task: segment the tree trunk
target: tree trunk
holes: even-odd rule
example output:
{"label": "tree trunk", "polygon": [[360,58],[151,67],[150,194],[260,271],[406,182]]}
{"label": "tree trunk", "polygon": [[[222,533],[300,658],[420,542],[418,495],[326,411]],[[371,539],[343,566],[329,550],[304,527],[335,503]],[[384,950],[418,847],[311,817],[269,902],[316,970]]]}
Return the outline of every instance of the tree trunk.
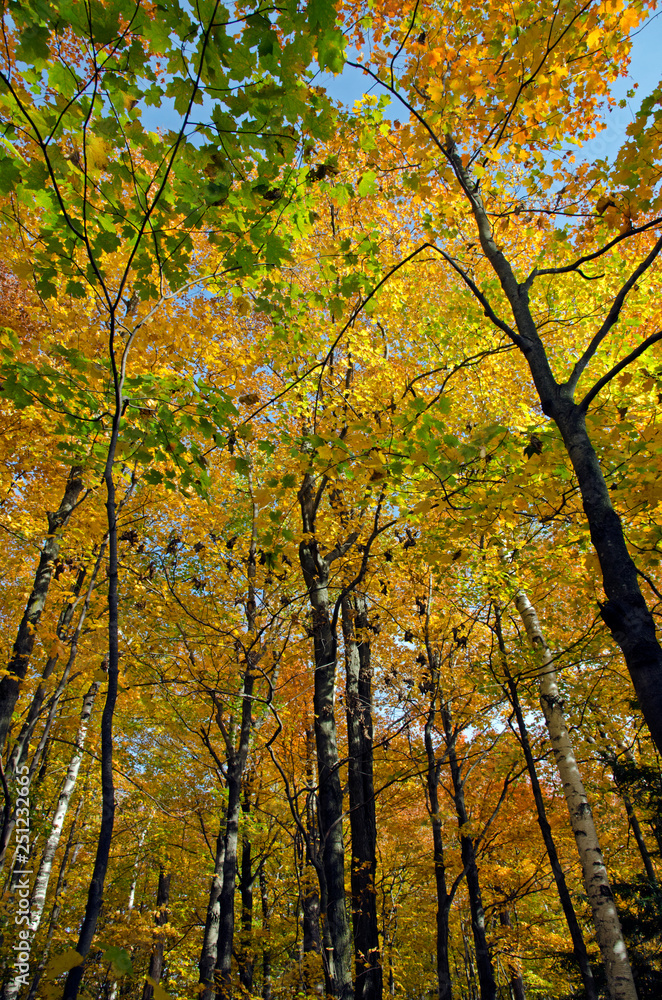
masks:
{"label": "tree trunk", "polygon": [[73,848],[71,867],[73,870],[81,844],[80,839],[74,848],[73,849],[74,834],[83,807],[84,797],[80,796],[74,817],[71,824],[54,894],[54,899],[45,942],[41,950],[39,962],[26,1000],[35,1000],[43,973],[48,963],[52,942],[59,918],[62,905],[61,901],[66,887],[69,868],[69,858]]}
{"label": "tree trunk", "polygon": [[438,788],[441,762],[437,761],[432,736],[435,717],[436,690],[432,698],[425,725],[424,736],[427,764],[426,772],[428,805],[432,828],[434,869],[437,900],[436,929],[436,957],[438,992],[438,1000],[452,1000],[452,988],[449,961],[449,916],[452,899],[447,889],[442,826],[439,804]]}
{"label": "tree trunk", "polygon": [[[66,685],[70,671],[77,654],[79,640],[89,609],[92,594],[106,548],[106,538],[100,546],[88,584],[82,608],[73,634],[68,639],[67,632],[73,618],[86,573],[85,569],[80,569],[73,591],[73,597],[62,611],[56,629],[56,636],[61,643],[68,642],[70,648],[68,660],[55,692],[56,696],[60,695]],[[50,678],[61,655],[57,650],[49,656],[42,673],[42,679],[33,696],[27,716],[12,750],[7,769],[8,778],[13,774],[15,767],[24,761],[29,743],[37,723],[49,687],[44,682]]]}
{"label": "tree trunk", "polygon": [[[108,685],[101,723],[101,778],[102,804],[101,821],[94,864],[83,921],[80,930],[76,949],[85,961],[92,943],[101,909],[114,825],[115,803],[113,768],[113,721],[118,692],[119,666],[119,611],[117,507],[113,465],[119,436],[119,429],[124,403],[121,386],[116,383],[115,413],[104,473],[109,556],[108,575]],[[64,987],[63,1000],[76,1000],[84,972],[84,962],[69,971]],[[111,327],[111,346],[113,342],[113,331]]]}
{"label": "tree trunk", "polygon": [[329,602],[329,576],[331,561],[349,549],[356,537],[325,557],[320,554],[314,535],[314,524],[316,510],[312,479],[308,474],[299,495],[305,534],[299,548],[300,562],[312,610],[312,627],[314,647],[314,723],[319,783],[319,825],[322,848],[322,864],[325,885],[320,884],[320,895],[325,902],[324,927],[328,930],[333,950],[325,959],[333,995],[341,1000],[353,1000],[352,965],[352,942],[346,907],[344,870],[343,815],[343,797],[339,771],[339,762],[334,705],[337,650],[337,638]]}
{"label": "tree trunk", "polygon": [[[623,781],[617,753],[609,744],[608,737],[602,722],[598,720],[598,729],[605,748],[598,751],[602,759],[609,765],[612,775],[625,809],[629,824],[636,842],[648,879],[652,886],[658,886],[657,876],[634,807],[627,790],[627,784]],[[625,755],[634,765],[634,756],[630,750],[626,750]],[[588,742],[595,743],[592,739]]]}
{"label": "tree trunk", "polygon": [[308,996],[312,991],[321,995],[324,991],[319,974],[321,964],[326,983],[326,994],[332,991],[324,956],[332,952],[332,945],[326,928],[324,947],[330,951],[323,951],[320,919],[323,908],[321,895],[324,885],[324,877],[320,854],[321,848],[319,836],[317,786],[315,779],[315,765],[316,753],[314,728],[307,728],[305,732],[306,740],[306,789],[305,812],[305,838],[301,828],[295,836],[295,852],[302,918],[302,952],[300,960],[300,976],[301,988]]}
{"label": "tree trunk", "polygon": [[542,661],[540,675],[540,698],[566,800],[583,870],[584,882],[592,910],[597,939],[605,967],[608,986],[612,1000],[636,1000],[636,991],[620,924],[596,832],[591,811],[581,779],[565,722],[562,701],[558,689],[552,655],[542,633],[535,611],[525,594],[521,591],[516,594],[515,602],[532,646],[542,651]]}
{"label": "tree trunk", "polygon": [[510,672],[506,656],[506,649],[501,626],[501,617],[499,608],[495,604],[495,630],[507,684],[509,700],[515,713],[519,734],[519,741],[524,754],[537,813],[538,822],[573,945],[573,952],[581,974],[586,1000],[598,1000],[598,993],[588,957],[585,943],[558,856],[550,825],[547,819],[544,801],[531,748],[527,729],[518,694],[517,685]]}
{"label": "tree trunk", "polygon": [[[254,962],[252,948],[253,900],[252,844],[246,831],[242,837],[241,868],[241,900],[242,904],[241,917],[241,938],[239,956],[239,976],[241,985],[248,995],[252,994],[253,982]],[[244,803],[244,814],[248,813],[249,804]]]}
{"label": "tree trunk", "polygon": [[272,963],[271,940],[271,918],[273,909],[269,902],[267,880],[263,864],[259,873],[259,879],[262,919],[262,1000],[272,1000]]}
{"label": "tree trunk", "polygon": [[[148,976],[143,988],[142,1000],[153,1000],[154,992],[154,983],[159,984],[162,976],[164,959],[164,939],[157,930],[150,960]],[[161,865],[159,872],[159,877],[157,893],[157,915],[155,919],[156,928],[159,928],[167,924],[169,918],[168,909],[171,874],[166,872]]]}
{"label": "tree trunk", "polygon": [[375,884],[376,864],[376,826],[373,772],[373,739],[371,682],[372,676],[370,643],[368,637],[369,623],[365,595],[358,593],[342,601],[342,617],[346,664],[346,699],[349,765],[348,769],[349,813],[352,845],[351,876],[355,963],[355,992],[357,1000],[382,1000],[382,971],[380,957]]}
{"label": "tree trunk", "polygon": [[212,1000],[214,993],[214,971],[218,947],[219,920],[220,914],[220,898],[223,881],[223,868],[225,848],[225,820],[217,835],[215,864],[210,889],[205,928],[199,966],[199,982],[203,987],[200,994],[200,1000]]}
{"label": "tree trunk", "polygon": [[34,645],[38,626],[45,604],[52,576],[55,559],[59,551],[61,539],[60,533],[67,524],[83,488],[82,467],[74,466],[69,473],[61,503],[56,513],[47,513],[48,534],[42,545],[40,558],[31,593],[22,618],[8,667],[8,673],[0,682],[0,753],[4,747],[22,682],[25,677]]}
{"label": "tree trunk", "polygon": [[466,878],[470,905],[471,919],[481,1000],[496,1000],[496,984],[486,934],[485,921],[474,842],[471,836],[466,832],[469,819],[466,808],[464,792],[464,782],[456,751],[456,734],[453,730],[449,705],[443,705],[441,711],[453,788],[453,795],[460,836],[461,856]]}
{"label": "tree trunk", "polygon": [[[509,957],[507,964],[510,981],[510,987],[513,1000],[526,1000],[526,995],[522,976],[518,965]],[[500,922],[501,926],[510,929],[512,928],[510,913],[509,909],[502,909],[499,914]]]}
{"label": "tree trunk", "polygon": [[[31,777],[38,764],[54,720],[58,703],[66,687],[72,666],[77,656],[79,640],[89,607],[92,593],[105,548],[105,540],[101,546],[88,587],[85,599],[76,628],[71,639],[68,659],[55,691],[52,696],[49,712],[41,737],[30,768]],[[40,683],[34,696],[28,715],[13,749],[9,764],[13,775],[15,768],[24,762],[30,740],[35,728],[47,689]],[[15,817],[11,817],[8,823],[4,826],[0,842],[0,872],[4,866],[7,850],[15,824]],[[44,680],[48,678],[58,658],[50,656],[42,676]],[[61,621],[66,620],[70,605],[61,616]]]}
{"label": "tree trunk", "polygon": [[[52,821],[50,833],[46,842],[32,892],[30,903],[29,939],[25,943],[25,949],[29,954],[42,917],[53,863],[68,810],[71,797],[75,787],[83,755],[83,750],[90,718],[96,696],[100,687],[100,682],[94,681],[86,694],[81,712],[79,728],[74,743],[75,749],[62,785]],[[19,992],[19,984],[14,980],[5,987],[4,1000],[15,1000]]]}
{"label": "tree trunk", "polygon": [[254,684],[254,677],[248,664],[244,674],[242,701],[242,712],[238,748],[231,750],[227,764],[227,776],[228,798],[222,884],[219,899],[219,925],[216,967],[217,996],[222,1000],[230,1000],[232,993],[232,959],[234,939],[234,902],[237,868],[237,854],[243,773],[248,753],[252,720],[252,695]]}

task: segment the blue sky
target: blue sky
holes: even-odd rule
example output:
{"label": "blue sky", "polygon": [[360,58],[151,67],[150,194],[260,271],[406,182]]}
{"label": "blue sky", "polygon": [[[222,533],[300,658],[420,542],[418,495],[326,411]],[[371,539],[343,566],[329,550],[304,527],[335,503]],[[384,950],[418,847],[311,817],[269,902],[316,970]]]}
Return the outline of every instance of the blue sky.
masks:
{"label": "blue sky", "polygon": [[[595,159],[607,157],[611,158],[625,138],[625,130],[636,114],[642,99],[656,87],[662,77],[662,14],[654,14],[633,37],[633,41],[629,76],[612,89],[617,100],[626,100],[626,107],[614,109],[604,116],[606,127],[596,139],[584,146],[582,154],[586,158]],[[371,81],[359,71],[347,66],[341,75],[334,76],[328,73],[318,74],[314,82],[326,88],[329,94],[350,107],[367,92],[378,95],[381,89],[377,85],[371,86]],[[406,113],[396,102],[392,102],[387,111],[388,117],[406,119]],[[637,83],[634,99],[627,99],[627,93]]]}

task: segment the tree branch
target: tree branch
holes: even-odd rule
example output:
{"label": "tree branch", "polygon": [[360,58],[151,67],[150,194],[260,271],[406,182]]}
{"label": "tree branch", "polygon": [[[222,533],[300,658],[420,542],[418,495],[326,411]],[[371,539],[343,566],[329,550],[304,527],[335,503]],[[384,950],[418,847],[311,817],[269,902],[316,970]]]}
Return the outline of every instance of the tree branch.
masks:
{"label": "tree branch", "polygon": [[615,298],[604,322],[591,341],[581,358],[577,361],[569,378],[564,387],[574,393],[580,377],[599,346],[619,319],[620,313],[627,295],[641,275],[651,266],[662,250],[662,237],[660,237],[651,251],[630,276],[621,288]]}
{"label": "tree branch", "polygon": [[658,331],[647,338],[636,348],[631,352],[597,381],[584,397],[578,407],[585,412],[590,404],[603,387],[607,384],[628,365],[642,354],[651,346],[662,339],[662,331]]}
{"label": "tree branch", "polygon": [[492,323],[504,332],[516,346],[523,350],[524,344],[523,338],[518,334],[504,321],[497,316],[487,299],[470,277],[458,263],[445,251],[440,248],[435,246],[434,248],[450,265],[459,275],[475,296],[483,307],[485,316],[490,319]]}

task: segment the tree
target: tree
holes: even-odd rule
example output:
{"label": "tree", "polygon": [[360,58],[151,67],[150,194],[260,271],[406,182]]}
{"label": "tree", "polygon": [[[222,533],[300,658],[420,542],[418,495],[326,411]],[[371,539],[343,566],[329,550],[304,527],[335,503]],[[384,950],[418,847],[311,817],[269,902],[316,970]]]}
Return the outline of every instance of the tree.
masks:
{"label": "tree", "polygon": [[[572,171],[574,156],[568,153],[549,164],[547,152],[575,135],[580,142],[595,131],[595,112],[610,80],[620,73],[627,58],[627,34],[644,15],[644,7],[611,13],[595,4],[576,4],[562,10],[549,6],[548,30],[542,32],[539,11],[506,14],[496,5],[458,15],[453,5],[416,3],[394,26],[386,8],[359,22],[358,41],[368,29],[376,44],[373,61],[352,62],[379,83],[411,115],[408,125],[398,131],[392,161],[403,170],[402,190],[412,189],[432,206],[443,202],[441,224],[432,211],[423,221],[423,249],[432,249],[455,273],[495,328],[517,348],[529,369],[544,414],[556,424],[576,476],[593,545],[599,558],[606,598],[600,613],[624,656],[644,716],[657,748],[662,750],[662,653],[623,533],[587,423],[589,409],[605,386],[661,339],[659,331],[640,336],[627,353],[615,360],[608,344],[634,288],[646,279],[662,248],[662,239],[654,240],[659,204],[649,186],[641,205],[634,198],[639,186],[636,170],[616,201],[603,193],[614,178],[624,182],[633,152],[631,143],[611,173],[604,164]],[[546,287],[557,297],[592,277],[583,270],[595,261],[611,261],[626,243],[633,258],[626,274],[609,283],[608,304],[592,335],[585,319],[572,320],[574,365],[557,377],[552,338],[540,325],[563,324],[562,313],[548,312]],[[471,237],[457,221],[461,203],[472,213]],[[580,219],[574,229],[555,227],[552,220]],[[388,31],[395,32],[396,53],[381,43]],[[591,386],[582,383],[582,398],[576,403],[575,395],[590,369],[595,372]],[[543,237],[530,243],[529,231],[534,218]],[[618,235],[608,232],[620,215],[624,221]],[[577,86],[578,74],[588,73],[592,84]],[[640,135],[652,104],[647,104],[641,115]],[[411,150],[419,161],[413,170],[407,166]],[[522,268],[514,263],[520,248],[525,254]],[[513,326],[501,315],[503,306],[510,310]],[[633,224],[632,215],[644,214],[640,224]],[[355,15],[349,4],[348,21]]]}

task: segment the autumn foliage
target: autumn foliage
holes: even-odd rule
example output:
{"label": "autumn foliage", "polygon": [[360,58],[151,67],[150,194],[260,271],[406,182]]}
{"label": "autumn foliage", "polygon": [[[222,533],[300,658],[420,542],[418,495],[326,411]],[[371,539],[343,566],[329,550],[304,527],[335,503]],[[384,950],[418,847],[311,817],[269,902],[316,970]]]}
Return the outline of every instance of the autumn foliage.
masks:
{"label": "autumn foliage", "polygon": [[[7,1],[0,44],[0,412],[2,880],[0,950],[2,1000],[333,997],[342,1000],[653,998],[661,996],[662,683],[660,547],[662,543],[660,87],[641,101],[621,149],[593,160],[581,148],[602,130],[616,84],[628,73],[632,33],[651,29],[654,3],[611,0],[461,4],[438,0],[265,4]],[[331,76],[346,70],[365,83],[353,107],[334,100]]]}

